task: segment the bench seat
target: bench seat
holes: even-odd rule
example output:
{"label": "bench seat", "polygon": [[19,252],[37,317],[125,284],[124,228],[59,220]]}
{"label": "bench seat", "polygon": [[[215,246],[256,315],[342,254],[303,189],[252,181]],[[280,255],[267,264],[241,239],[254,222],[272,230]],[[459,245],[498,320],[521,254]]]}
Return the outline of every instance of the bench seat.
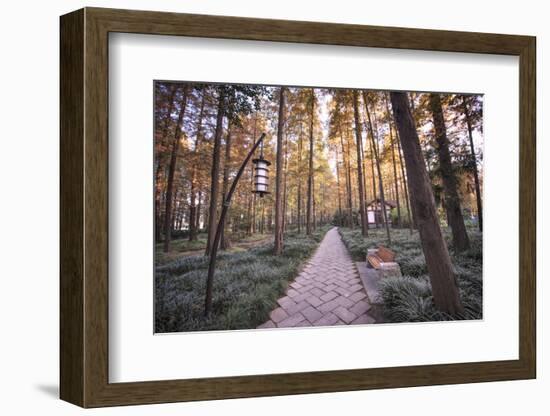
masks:
{"label": "bench seat", "polygon": [[379,271],[383,277],[392,276],[401,276],[400,266],[395,262],[395,253],[387,247],[381,245],[376,249],[369,249],[366,259],[369,266]]}

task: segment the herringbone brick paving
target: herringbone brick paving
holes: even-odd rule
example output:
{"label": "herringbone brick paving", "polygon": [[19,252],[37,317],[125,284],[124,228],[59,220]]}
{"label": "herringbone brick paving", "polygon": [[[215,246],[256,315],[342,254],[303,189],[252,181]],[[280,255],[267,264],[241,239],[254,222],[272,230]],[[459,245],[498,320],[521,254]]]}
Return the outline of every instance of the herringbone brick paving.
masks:
{"label": "herringbone brick paving", "polygon": [[295,280],[290,284],[286,294],[277,301],[278,307],[271,312],[269,320],[257,328],[293,327],[367,324],[376,322],[368,313],[371,308],[367,295],[359,278],[356,267],[343,243],[336,227],[333,227],[325,236],[315,253]]}

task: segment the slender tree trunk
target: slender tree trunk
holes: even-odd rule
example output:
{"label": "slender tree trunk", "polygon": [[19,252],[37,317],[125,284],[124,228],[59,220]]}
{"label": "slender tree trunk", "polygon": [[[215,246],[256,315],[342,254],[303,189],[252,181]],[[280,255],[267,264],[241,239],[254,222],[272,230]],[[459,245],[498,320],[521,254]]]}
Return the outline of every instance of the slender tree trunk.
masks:
{"label": "slender tree trunk", "polygon": [[336,167],[337,181],[338,201],[338,211],[339,217],[341,220],[342,216],[342,208],[341,193],[340,180],[339,157],[337,145],[335,149],[336,155]]}
{"label": "slender tree trunk", "polygon": [[253,196],[253,200],[252,219],[253,219],[252,224],[252,232],[254,235],[257,231],[257,221],[256,217],[257,209],[257,197],[255,193]]}
{"label": "slender tree trunk", "polygon": [[[257,230],[256,216],[257,208],[257,202],[256,193],[254,193],[254,170],[252,165],[250,172],[251,176],[251,182],[252,204],[252,211],[250,227],[250,233],[255,234]],[[252,139],[253,145],[255,144],[257,131],[257,113],[255,113],[254,118],[253,138]]]}
{"label": "slender tree trunk", "polygon": [[[375,155],[373,147],[372,141],[369,141],[369,147],[371,159],[371,168],[372,184],[373,200],[375,204],[376,204],[378,200],[378,196],[376,184],[375,163]],[[375,210],[374,221],[375,219],[375,226],[377,229],[379,224],[378,217]]]}
{"label": "slender tree trunk", "polygon": [[298,216],[298,234],[302,234],[302,214],[303,216],[302,209],[302,185],[299,181],[298,184],[298,191],[297,199],[298,197],[297,209],[298,211],[296,215]]}
{"label": "slender tree trunk", "polygon": [[200,228],[200,222],[202,203],[202,189],[199,189],[198,193],[197,202],[197,206],[196,223],[195,228],[197,231],[197,235]]}
{"label": "slender tree trunk", "polygon": [[398,129],[395,130],[398,148],[398,152],[400,164],[401,174],[402,179],[404,187],[404,192],[407,210],[408,219],[410,234],[412,235],[416,223],[414,219],[414,209],[410,203],[410,195],[409,197],[407,178],[405,174],[405,169],[403,159],[400,139]]}
{"label": "slender tree trunk", "polygon": [[208,231],[207,244],[205,252],[206,256],[210,255],[216,230],[217,207],[219,186],[220,158],[221,139],[223,132],[223,122],[225,110],[225,98],[224,94],[220,89],[218,100],[218,104],[214,142],[212,161],[210,196],[210,203],[208,219]]}
{"label": "slender tree trunk", "polygon": [[[367,167],[366,159],[367,159],[365,150],[363,140],[361,140],[360,145],[360,152],[362,159],[363,180],[363,184],[365,203],[366,205],[369,200],[368,192]],[[367,229],[368,227],[368,214],[366,214],[367,216]],[[367,140],[368,142],[368,138],[367,136]]]}
{"label": "slender tree trunk", "polygon": [[189,230],[188,241],[192,241],[197,239],[197,235],[195,226],[196,224],[196,197],[195,184],[196,178],[194,172],[191,177],[190,203],[189,208]]}
{"label": "slender tree trunk", "polygon": [[313,148],[314,140],[313,136],[314,120],[314,104],[315,98],[314,93],[314,89],[311,89],[310,117],[309,142],[309,154],[308,177],[308,186],[307,203],[306,226],[306,234],[311,236],[312,230],[313,201]]}
{"label": "slender tree trunk", "polygon": [[[430,178],[432,177],[432,173],[430,163],[428,148],[428,143],[424,140],[420,140],[420,138],[419,137],[421,148],[423,152],[423,153],[428,174]],[[416,112],[415,103],[416,97],[416,93],[410,91],[409,95],[410,105],[410,109],[414,120],[416,116],[415,114]]]}
{"label": "slender tree trunk", "polygon": [[346,136],[346,142],[347,148],[346,146],[347,172],[348,194],[348,202],[349,216],[350,226],[352,229],[355,228],[355,220],[353,212],[353,204],[354,196],[352,184],[351,159],[351,146],[349,140],[349,136]]}
{"label": "slender tree trunk", "polygon": [[298,175],[297,182],[298,180],[297,189],[297,208],[298,230],[298,234],[301,234],[302,228],[302,193],[302,166],[303,162],[302,160],[303,142],[302,138],[303,134],[303,123],[300,119],[300,131],[298,139]]}
{"label": "slender tree trunk", "polygon": [[343,158],[343,162],[346,172],[345,178],[346,180],[347,201],[348,217],[348,224],[353,230],[354,226],[353,216],[352,195],[351,169],[349,150],[349,141],[347,150],[344,143],[344,136],[341,124],[339,124],[339,128],[340,140]]}
{"label": "slender tree trunk", "polygon": [[453,245],[455,250],[460,252],[469,248],[469,238],[467,234],[462,214],[455,176],[453,170],[442,107],[439,94],[430,94],[430,107],[433,115],[436,139],[437,143],[441,174],[445,192],[445,204],[447,208],[448,220],[453,236]]}
{"label": "slender tree trunk", "polygon": [[385,225],[387,237],[388,244],[391,244],[391,238],[386,207],[384,192],[383,181],[380,164],[380,160],[376,143],[377,139],[374,134],[374,131],[372,125],[372,121],[368,104],[367,95],[364,91],[363,93],[363,97],[369,123],[368,122],[371,135],[372,145],[374,152],[377,170],[379,181],[378,180],[379,186],[380,200],[382,208],[381,208]]}
{"label": "slender tree trunk", "polygon": [[324,180],[321,184],[321,216],[320,225],[324,225],[325,223],[325,216],[326,208],[325,201],[326,203],[325,195],[326,197],[325,190],[325,184]]}
{"label": "slender tree trunk", "polygon": [[[370,163],[372,183],[372,200],[376,205],[377,197],[377,193],[375,169],[375,156],[372,144],[372,141],[368,141],[368,134],[367,135],[367,142],[369,143]],[[368,121],[365,121],[364,123],[367,131],[369,133],[372,130]],[[374,215],[375,227],[378,228],[378,216],[376,215],[376,211],[374,211]],[[365,101],[366,96],[363,92],[363,100]]]}
{"label": "slender tree trunk", "polygon": [[285,151],[284,156],[284,169],[283,192],[283,234],[286,232],[288,219],[287,220],[288,194],[287,190],[288,186],[288,152],[289,148],[288,139],[288,134],[285,134],[285,145],[284,147]]}
{"label": "slender tree trunk", "polygon": [[247,229],[246,234],[248,235],[252,235],[253,229],[252,207],[253,201],[253,193],[252,191],[254,186],[253,183],[253,168],[251,168],[250,171],[250,181],[251,187],[250,191],[248,195],[247,210]]}
{"label": "slender tree trunk", "polygon": [[181,208],[180,203],[180,197],[181,191],[176,184],[175,187],[176,191],[173,200],[172,218],[171,229],[174,230],[177,228],[177,222],[179,217],[179,213]]}
{"label": "slender tree trunk", "polygon": [[172,149],[167,181],[165,210],[164,223],[164,231],[165,235],[163,248],[165,253],[169,251],[170,247],[172,227],[172,205],[174,181],[174,177],[176,168],[176,164],[180,145],[181,129],[186,107],[189,90],[189,86],[186,86],[183,92],[183,95],[180,106],[180,110],[177,121],[172,143]]}
{"label": "slender tree trunk", "polygon": [[274,255],[281,255],[283,250],[283,197],[283,166],[283,133],[285,122],[285,88],[281,86],[280,90],[278,119],[277,136],[276,163],[276,183],[275,206],[275,227],[274,250]]}
{"label": "slender tree trunk", "polygon": [[174,228],[175,230],[179,230],[183,229],[183,225],[185,220],[185,212],[186,210],[185,203],[187,199],[187,194],[184,193],[186,192],[182,192],[182,194],[178,199],[177,207],[178,206],[176,213],[177,211],[176,217],[174,221]]}
{"label": "slender tree trunk", "polygon": [[315,189],[315,175],[313,175],[312,178],[312,208],[313,216],[312,227],[312,231],[316,231],[317,221],[317,212],[316,199],[315,194],[316,196]]}
{"label": "slender tree trunk", "polygon": [[264,234],[265,230],[265,201],[262,197],[260,204],[261,204],[261,213],[260,232],[262,234]]}
{"label": "slender tree trunk", "polygon": [[368,226],[365,205],[364,184],[362,164],[362,156],[361,152],[362,144],[362,134],[359,114],[358,93],[354,89],[353,94],[354,120],[355,124],[356,147],[357,161],[357,175],[359,200],[361,227],[362,235],[364,236],[368,236]]}
{"label": "slender tree trunk", "polygon": [[[162,152],[158,151],[157,154],[157,166],[155,174],[155,241],[160,243],[162,235],[162,211],[161,207],[162,193],[162,187],[161,180],[163,172],[163,157]],[[178,89],[175,84],[171,86],[168,111],[165,119],[161,135],[159,141],[162,145],[166,140],[171,120],[171,116],[174,106],[176,93]]]}
{"label": "slender tree trunk", "polygon": [[463,94],[462,99],[463,112],[465,116],[468,130],[469,140],[471,154],[472,164],[474,175],[476,198],[478,218],[478,225],[479,231],[483,231],[483,224],[482,203],[480,185],[477,163],[477,159],[475,151],[473,138],[471,117],[468,105],[465,97]]}
{"label": "slender tree trunk", "polygon": [[424,162],[416,129],[410,110],[406,93],[392,92],[390,94],[394,116],[402,146],[407,169],[407,177],[411,194],[411,202],[415,207],[417,215],[417,224],[430,279],[435,308],[452,315],[462,314],[463,310],[449,253],[438,222],[436,209],[431,185]]}
{"label": "slender tree trunk", "polygon": [[205,93],[203,92],[201,100],[201,103],[199,115],[197,123],[197,129],[194,147],[194,158],[192,162],[191,187],[190,194],[189,226],[189,241],[197,241],[197,223],[196,216],[197,218],[196,195],[196,187],[198,163],[197,158],[199,157],[202,129],[205,101]]}
{"label": "slender tree trunk", "polygon": [[402,225],[402,222],[400,205],[399,194],[399,187],[397,171],[396,162],[395,149],[395,145],[392,128],[391,118],[391,114],[389,110],[389,107],[387,95],[384,95],[388,120],[388,127],[390,135],[391,148],[392,160],[393,164],[394,184],[395,189],[394,190],[396,203],[397,205],[398,225],[401,229]]}
{"label": "slender tree trunk", "polygon": [[268,222],[267,220],[268,228],[268,232],[271,233],[274,231],[274,208],[272,204],[269,204],[268,209]]}
{"label": "slender tree trunk", "polygon": [[[229,177],[231,161],[231,122],[229,122],[227,131],[225,151],[225,156],[223,176],[222,191],[222,201],[226,201],[226,197],[229,187]],[[227,233],[228,223],[231,221],[224,221],[224,226],[221,231],[220,243],[220,247],[222,250],[226,250],[230,248],[230,242]]]}
{"label": "slender tree trunk", "polygon": [[203,204],[204,208],[203,209],[203,217],[204,221],[203,224],[203,228],[206,232],[208,235],[208,231],[210,222],[209,216],[210,200],[208,192],[204,192],[204,199]]}
{"label": "slender tree trunk", "polygon": [[161,182],[163,170],[162,168],[163,166],[162,162],[158,159],[155,175],[155,242],[161,242],[162,232],[162,186]]}

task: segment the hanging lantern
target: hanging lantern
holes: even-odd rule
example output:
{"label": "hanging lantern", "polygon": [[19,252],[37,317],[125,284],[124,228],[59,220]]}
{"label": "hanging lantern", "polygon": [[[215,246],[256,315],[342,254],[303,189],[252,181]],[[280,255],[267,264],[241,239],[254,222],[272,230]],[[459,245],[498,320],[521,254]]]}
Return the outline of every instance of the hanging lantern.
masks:
{"label": "hanging lantern", "polygon": [[263,141],[261,144],[261,151],[260,156],[252,161],[254,165],[254,193],[258,194],[261,197],[268,193],[269,167],[271,163],[263,158]]}

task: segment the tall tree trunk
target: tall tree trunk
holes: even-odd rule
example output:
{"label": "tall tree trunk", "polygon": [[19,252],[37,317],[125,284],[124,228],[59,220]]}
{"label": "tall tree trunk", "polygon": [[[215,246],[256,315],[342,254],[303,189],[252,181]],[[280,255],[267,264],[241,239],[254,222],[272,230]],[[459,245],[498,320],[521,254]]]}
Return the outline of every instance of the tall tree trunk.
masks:
{"label": "tall tree trunk", "polygon": [[155,175],[155,241],[160,243],[162,235],[162,186],[161,181],[163,174],[163,164],[161,160],[158,160]]}
{"label": "tall tree trunk", "polygon": [[209,226],[210,222],[209,215],[210,204],[210,200],[208,192],[204,192],[204,196],[203,207],[204,205],[203,212],[203,229],[208,233]]}
{"label": "tall tree trunk", "polygon": [[406,93],[398,92],[391,92],[390,94],[395,121],[398,129],[407,169],[407,177],[411,194],[411,203],[415,208],[418,229],[430,279],[434,303],[437,309],[452,315],[461,314],[463,310],[450,256],[439,225],[433,193],[421,149],[413,118],[410,110]]}
{"label": "tall tree trunk", "polygon": [[365,203],[363,171],[362,156],[361,152],[362,146],[362,136],[359,112],[358,95],[357,90],[353,90],[353,95],[354,118],[355,126],[356,146],[357,162],[357,176],[358,186],[361,227],[362,235],[364,236],[368,236],[368,226],[366,214]]}
{"label": "tall tree trunk", "polygon": [[317,210],[315,192],[315,175],[313,175],[312,178],[312,231],[315,231],[317,226]]}
{"label": "tall tree trunk", "polygon": [[462,99],[463,112],[465,116],[468,130],[470,149],[471,153],[472,165],[474,173],[475,188],[476,194],[477,211],[478,215],[478,225],[479,231],[483,231],[483,224],[482,203],[480,185],[477,163],[477,159],[475,151],[473,138],[471,116],[467,102],[465,97],[463,94]]}
{"label": "tall tree trunk", "polygon": [[252,235],[253,229],[252,207],[253,201],[253,180],[253,167],[251,167],[250,170],[250,175],[251,189],[248,195],[247,210],[247,227],[246,234],[248,235]]}
{"label": "tall tree trunk", "polygon": [[[430,164],[428,144],[426,140],[421,140],[420,142],[421,148],[425,157],[425,161],[428,174],[430,178],[432,177],[432,173]],[[411,112],[413,116],[413,120],[415,119],[416,115],[415,116],[416,111],[415,104],[416,97],[416,93],[412,92],[409,93],[410,106]]]}
{"label": "tall tree trunk", "polygon": [[347,150],[344,144],[344,136],[341,124],[339,124],[339,128],[340,140],[343,158],[344,166],[346,170],[345,180],[346,179],[347,202],[348,216],[348,224],[353,230],[354,226],[353,216],[352,195],[351,169],[350,157],[349,152],[349,143],[346,139],[348,146]]}
{"label": "tall tree trunk", "polygon": [[191,180],[190,179],[191,185],[190,194],[189,217],[189,222],[188,226],[189,228],[188,241],[192,241],[197,239],[197,235],[195,226],[196,224],[196,197],[195,184],[196,178],[195,173],[192,173]]}
{"label": "tall tree trunk", "polygon": [[181,191],[176,184],[175,187],[176,191],[173,200],[172,218],[171,229],[176,231],[177,227],[177,221],[178,219],[181,206],[180,205],[180,197]]}
{"label": "tall tree trunk", "polygon": [[284,164],[283,195],[283,234],[286,232],[288,219],[287,220],[288,194],[287,190],[288,188],[288,152],[289,148],[288,139],[288,134],[285,134],[285,143],[284,147],[285,151],[284,156]]}
{"label": "tall tree trunk", "polygon": [[324,180],[321,184],[321,217],[320,224],[323,225],[325,224],[326,201],[325,196],[326,196],[325,191],[325,183]]}
{"label": "tall tree trunk", "polygon": [[174,179],[178,154],[180,145],[181,129],[185,111],[186,109],[189,90],[189,84],[184,89],[180,106],[180,110],[177,121],[172,143],[172,149],[167,181],[164,226],[164,231],[165,235],[163,248],[165,253],[169,251],[170,247],[172,227],[172,206]]}
{"label": "tall tree trunk", "polygon": [[346,135],[346,142],[347,148],[346,146],[347,162],[347,171],[348,193],[348,203],[349,215],[350,227],[353,229],[355,226],[355,220],[353,212],[353,204],[354,196],[352,183],[351,160],[351,146],[349,141],[349,137],[350,136]]}
{"label": "tall tree trunk", "polygon": [[[255,234],[257,229],[256,225],[256,204],[257,206],[256,193],[252,191],[254,191],[254,168],[252,164],[250,167],[250,174],[251,196],[252,194],[251,201],[251,209],[250,226],[250,234]],[[256,141],[257,127],[257,111],[254,115],[254,124],[252,140],[252,146],[254,146]]]}
{"label": "tall tree trunk", "polygon": [[265,230],[265,200],[263,197],[260,202],[261,206],[261,213],[260,232],[262,234],[264,234]]}
{"label": "tall tree trunk", "polygon": [[279,108],[278,117],[277,138],[276,161],[276,183],[275,206],[275,227],[274,250],[274,255],[281,255],[283,250],[283,199],[284,197],[282,189],[283,185],[282,181],[283,177],[283,133],[285,122],[285,87],[281,87],[279,97]]}
{"label": "tall tree trunk", "polygon": [[205,251],[206,256],[210,255],[217,225],[217,207],[219,186],[220,156],[221,139],[223,132],[223,122],[225,110],[225,96],[223,91],[219,90],[218,104],[214,142],[212,161],[210,196],[209,195],[210,203],[208,221],[208,230],[207,245]]}
{"label": "tall tree trunk", "polygon": [[189,241],[197,241],[197,223],[196,216],[197,218],[196,195],[196,186],[198,163],[197,159],[199,155],[202,131],[202,126],[205,102],[205,92],[202,93],[201,103],[199,115],[197,123],[197,129],[194,147],[194,158],[192,164],[190,199],[189,220]]}
{"label": "tall tree trunk", "polygon": [[270,233],[274,233],[274,207],[271,203],[268,207],[268,232]]}
{"label": "tall tree trunk", "polygon": [[[157,165],[155,175],[155,241],[160,243],[162,234],[162,212],[161,208],[162,188],[161,180],[163,172],[163,159],[161,151],[157,152]],[[159,138],[160,143],[164,143],[168,134],[169,127],[174,106],[176,93],[178,89],[176,85],[171,86],[168,111],[165,119],[160,139]]]}
{"label": "tall tree trunk", "polygon": [[313,140],[314,116],[314,104],[315,98],[314,93],[314,89],[311,89],[310,116],[309,143],[309,153],[308,176],[307,206],[306,223],[306,234],[311,236],[312,230],[313,198],[313,147],[314,138]]}
{"label": "tall tree trunk", "polygon": [[[224,169],[223,173],[222,194],[222,201],[225,201],[229,187],[229,178],[231,159],[231,123],[229,120],[226,139],[225,154]],[[227,223],[230,222],[225,220],[221,232],[220,243],[220,247],[222,250],[226,250],[230,248],[230,242],[227,236]]]}
{"label": "tall tree trunk", "polygon": [[387,214],[385,198],[384,193],[383,180],[381,171],[380,160],[376,143],[378,141],[377,137],[375,138],[374,132],[372,124],[372,120],[369,108],[366,92],[363,91],[363,97],[368,119],[371,138],[372,142],[372,146],[374,153],[379,181],[378,180],[379,186],[380,200],[382,208],[381,208],[385,225],[387,237],[388,244],[391,244],[391,238],[388,219]]}
{"label": "tall tree trunk", "polygon": [[338,211],[339,217],[341,220],[342,216],[342,210],[341,191],[340,182],[339,155],[337,145],[335,149],[336,157],[336,171],[337,181],[338,201]]}
{"label": "tall tree trunk", "polygon": [[396,162],[395,149],[395,145],[392,128],[391,115],[389,108],[388,100],[387,95],[384,95],[385,105],[386,103],[386,109],[388,120],[388,127],[390,135],[391,149],[393,167],[395,194],[395,198],[397,206],[398,225],[401,229],[402,226],[402,222],[400,205],[399,194],[399,187],[397,171]]}
{"label": "tall tree trunk", "polygon": [[455,176],[453,170],[442,107],[439,94],[430,94],[430,106],[433,117],[440,167],[445,193],[445,204],[447,209],[448,221],[452,230],[454,250],[461,252],[469,248],[469,238],[467,234],[462,214]]}
{"label": "tall tree trunk", "polygon": [[196,223],[195,228],[197,231],[197,235],[200,228],[200,222],[202,203],[202,189],[199,189],[197,199],[197,206]]}
{"label": "tall tree trunk", "polygon": [[[364,122],[365,128],[367,131],[367,141],[369,145],[370,162],[370,166],[372,182],[372,200],[375,204],[377,200],[376,174],[375,176],[375,158],[372,143],[373,142],[368,140],[368,136],[371,129],[368,121],[366,119]],[[376,211],[374,211],[374,215],[375,227],[378,228],[378,216],[376,215]],[[363,99],[366,104],[366,96],[363,91]]]}
{"label": "tall tree trunk", "polygon": [[410,203],[410,198],[408,188],[408,186],[403,159],[400,139],[398,129],[395,130],[397,143],[401,176],[403,183],[403,189],[406,203],[408,220],[410,233],[412,236],[415,224],[413,208]]}
{"label": "tall tree trunk", "polygon": [[257,197],[255,193],[253,196],[253,197],[252,220],[253,218],[252,225],[252,232],[254,235],[257,231],[257,222],[256,218],[257,208]]}
{"label": "tall tree trunk", "polygon": [[[360,152],[362,159],[363,181],[364,196],[366,205],[368,200],[369,201],[368,191],[367,168],[367,164],[366,162],[367,158],[364,146],[363,140],[361,140]],[[367,228],[368,226],[368,212],[367,215]],[[367,136],[367,140],[368,142],[368,138]]]}
{"label": "tall tree trunk", "polygon": [[298,230],[298,234],[301,234],[302,228],[302,205],[303,207],[302,200],[302,164],[303,164],[302,160],[303,142],[302,138],[303,132],[303,124],[301,119],[300,122],[300,131],[298,139],[298,175],[297,182],[298,180],[297,193],[297,208]]}

